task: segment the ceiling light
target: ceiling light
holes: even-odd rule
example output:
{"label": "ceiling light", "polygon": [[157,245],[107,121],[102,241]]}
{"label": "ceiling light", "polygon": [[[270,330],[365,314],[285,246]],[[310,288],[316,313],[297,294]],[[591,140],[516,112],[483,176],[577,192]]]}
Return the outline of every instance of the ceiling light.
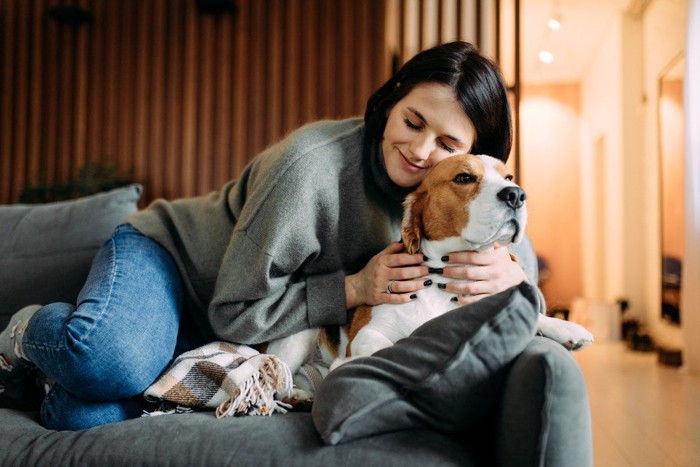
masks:
{"label": "ceiling light", "polygon": [[561,22],[556,16],[552,16],[547,22],[548,26],[551,30],[556,31],[560,30],[561,26]]}
{"label": "ceiling light", "polygon": [[553,62],[554,61],[554,57],[552,53],[550,51],[546,50],[541,50],[539,53],[539,58],[543,63],[547,63],[548,64]]}

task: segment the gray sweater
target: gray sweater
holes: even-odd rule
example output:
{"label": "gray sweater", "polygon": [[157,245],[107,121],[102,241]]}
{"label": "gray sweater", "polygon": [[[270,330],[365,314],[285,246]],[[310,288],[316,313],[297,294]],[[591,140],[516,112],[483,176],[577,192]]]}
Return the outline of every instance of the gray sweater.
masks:
{"label": "gray sweater", "polygon": [[356,118],[340,121],[322,121],[302,127],[256,157],[244,170],[239,180],[230,182],[220,191],[201,197],[172,201],[158,200],[128,220],[133,226],[165,247],[177,262],[184,283],[189,307],[203,331],[210,332],[218,339],[247,344],[262,343],[306,328],[347,322],[344,277],[361,269],[373,255],[400,237],[401,203],[407,192],[389,181],[378,144],[363,146],[365,130],[362,120]]}

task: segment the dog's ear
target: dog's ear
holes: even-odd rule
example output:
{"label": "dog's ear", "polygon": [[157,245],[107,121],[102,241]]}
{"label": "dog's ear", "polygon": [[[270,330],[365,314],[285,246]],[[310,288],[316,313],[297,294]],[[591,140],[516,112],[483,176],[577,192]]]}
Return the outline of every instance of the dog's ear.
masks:
{"label": "dog's ear", "polygon": [[416,254],[419,250],[422,237],[423,226],[422,219],[422,212],[426,193],[417,191],[408,195],[403,204],[404,214],[402,224],[402,240],[408,254]]}

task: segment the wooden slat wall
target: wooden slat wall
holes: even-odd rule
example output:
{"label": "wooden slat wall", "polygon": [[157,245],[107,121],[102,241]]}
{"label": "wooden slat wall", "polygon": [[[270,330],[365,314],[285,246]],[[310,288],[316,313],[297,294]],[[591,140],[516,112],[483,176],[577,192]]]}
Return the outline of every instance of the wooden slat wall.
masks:
{"label": "wooden slat wall", "polygon": [[463,40],[475,43],[486,55],[498,60],[498,45],[496,40],[498,24],[498,7],[500,0],[387,0],[386,46],[390,56],[395,53],[400,64],[420,51],[440,43],[456,40]]}
{"label": "wooden slat wall", "polygon": [[[237,0],[235,14],[200,14],[194,0],[1,0],[0,11],[0,203],[14,203],[24,183],[44,171],[49,183],[59,183],[75,176],[83,162],[100,160],[117,164],[124,176],[133,170],[134,178],[146,186],[144,203],[156,197],[172,198],[207,193],[236,176],[252,156],[293,128],[311,120],[363,114],[367,96],[387,78],[383,45],[385,18],[383,2],[372,0]],[[92,22],[78,25],[62,24],[47,15],[51,7],[77,5],[92,12]]]}
{"label": "wooden slat wall", "polygon": [[[1,0],[0,13],[0,204],[15,202],[25,182],[44,172],[49,183],[60,183],[74,177],[85,161],[115,163],[123,175],[133,172],[134,179],[146,185],[143,204],[157,197],[173,198],[207,193],[238,175],[247,162],[265,146],[306,121],[363,114],[367,96],[390,76],[391,68],[425,47],[459,38],[485,44],[494,20],[485,0],[236,0],[236,13],[215,15],[198,12],[194,0]],[[77,5],[92,12],[92,22],[78,25],[63,24],[48,16],[49,8]]]}

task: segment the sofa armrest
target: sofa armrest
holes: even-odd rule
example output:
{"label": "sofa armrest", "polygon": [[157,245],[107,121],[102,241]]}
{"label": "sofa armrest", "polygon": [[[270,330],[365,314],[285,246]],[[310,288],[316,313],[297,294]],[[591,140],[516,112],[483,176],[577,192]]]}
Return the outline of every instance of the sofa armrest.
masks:
{"label": "sofa armrest", "polygon": [[572,467],[593,465],[591,416],[586,382],[578,364],[569,352],[553,340],[543,337],[536,337],[515,360],[505,380],[501,404],[496,420],[496,453],[499,465],[514,466],[564,465]]}

